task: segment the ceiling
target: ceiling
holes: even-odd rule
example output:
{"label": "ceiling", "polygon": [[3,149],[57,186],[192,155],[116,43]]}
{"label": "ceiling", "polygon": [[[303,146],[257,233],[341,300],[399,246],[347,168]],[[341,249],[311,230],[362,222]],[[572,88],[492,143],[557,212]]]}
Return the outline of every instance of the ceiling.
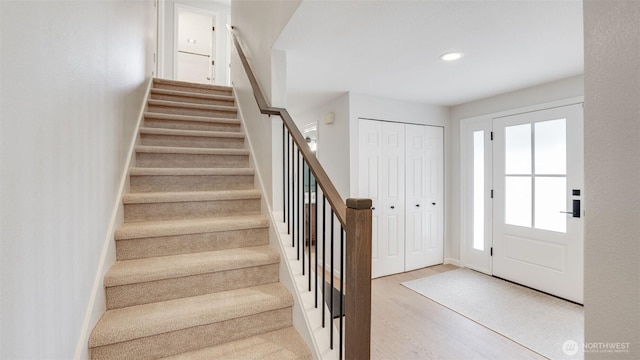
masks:
{"label": "ceiling", "polygon": [[[339,1],[304,0],[273,47],[287,52],[287,82],[289,94],[288,107],[298,108],[320,103],[347,91],[446,106],[451,106],[583,73],[583,35],[582,2],[578,0],[499,0],[433,1],[429,0]],[[464,52],[464,58],[447,64],[439,59],[439,55],[455,50]]]}

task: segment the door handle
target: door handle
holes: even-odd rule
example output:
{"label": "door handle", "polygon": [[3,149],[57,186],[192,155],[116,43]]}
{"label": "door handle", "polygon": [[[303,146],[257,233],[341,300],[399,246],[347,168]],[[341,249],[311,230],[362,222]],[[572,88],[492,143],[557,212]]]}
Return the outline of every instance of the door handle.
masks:
{"label": "door handle", "polygon": [[414,206],[419,207],[420,207],[420,204],[417,204]]}
{"label": "door handle", "polygon": [[437,204],[435,202],[431,202],[433,203],[431,204],[435,206]]}
{"label": "door handle", "polygon": [[394,209],[395,209],[395,206],[392,206],[389,208]]}
{"label": "door handle", "polygon": [[580,218],[581,208],[580,200],[573,200],[572,202],[573,208],[571,212],[565,211],[560,211],[560,213],[571,214],[572,214],[572,217],[576,218]]}

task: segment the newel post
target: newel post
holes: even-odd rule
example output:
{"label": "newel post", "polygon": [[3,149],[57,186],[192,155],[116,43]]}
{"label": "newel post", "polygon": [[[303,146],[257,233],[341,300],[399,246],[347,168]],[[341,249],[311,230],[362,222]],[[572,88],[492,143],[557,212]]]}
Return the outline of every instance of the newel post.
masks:
{"label": "newel post", "polygon": [[346,287],[345,330],[345,358],[350,360],[357,359],[370,359],[371,333],[371,275],[372,253],[372,199],[357,199],[351,198],[346,200],[346,242],[345,246],[346,252],[346,274],[345,283]]}

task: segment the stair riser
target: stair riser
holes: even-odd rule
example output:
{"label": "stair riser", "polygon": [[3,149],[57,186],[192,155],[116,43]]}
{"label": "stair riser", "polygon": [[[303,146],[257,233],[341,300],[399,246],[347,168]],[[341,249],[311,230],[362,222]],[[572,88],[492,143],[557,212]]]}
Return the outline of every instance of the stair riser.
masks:
{"label": "stair riser", "polygon": [[227,110],[205,109],[201,109],[185,107],[163,106],[152,104],[148,104],[148,111],[156,113],[171,114],[194,116],[199,116],[221,118],[228,118],[233,119],[237,118],[237,111],[233,110],[225,111]]}
{"label": "stair riser", "polygon": [[190,191],[238,190],[246,190],[254,188],[254,175],[248,175],[209,176],[204,175],[200,176],[183,175],[175,176],[138,175],[130,177],[130,186],[131,192],[135,192]]}
{"label": "stair riser", "polygon": [[117,240],[116,255],[118,260],[124,260],[193,253],[222,250],[235,248],[259,246],[268,244],[268,228],[255,228],[250,229],[181,235],[122,240]]}
{"label": "stair riser", "polygon": [[234,106],[235,104],[234,99],[228,99],[206,98],[195,97],[186,95],[178,95],[162,94],[152,93],[150,96],[151,99],[157,100],[161,100],[194,104],[214,105],[229,106]]}
{"label": "stair riser", "polygon": [[164,168],[247,168],[249,165],[249,155],[227,155],[205,154],[180,154],[160,153],[138,152],[136,155],[136,167]]}
{"label": "stair riser", "polygon": [[196,327],[175,331],[114,344],[91,348],[91,360],[142,359],[155,359],[194,350],[244,338],[271,331],[282,329],[292,325],[292,312],[291,307],[284,308],[244,317]]}
{"label": "stair riser", "polygon": [[158,89],[162,89],[176,91],[197,93],[201,94],[218,95],[229,96],[233,96],[232,91],[224,89],[209,89],[194,87],[176,85],[170,84],[166,84],[154,83],[153,88]]}
{"label": "stair riser", "polygon": [[190,130],[215,131],[232,132],[240,132],[240,124],[232,124],[209,122],[186,121],[180,120],[167,120],[151,118],[146,118],[144,122],[144,126],[150,128],[160,128],[169,129]]}
{"label": "stair riser", "polygon": [[266,265],[191,276],[112,287],[106,288],[107,309],[111,309],[144,304],[200,295],[274,283],[278,281],[278,263]]}
{"label": "stair riser", "polygon": [[124,218],[125,222],[172,220],[221,216],[248,215],[255,215],[260,214],[260,199],[244,199],[240,200],[195,201],[165,203],[137,204],[124,204]]}
{"label": "stair riser", "polygon": [[185,147],[206,148],[229,148],[240,149],[244,148],[244,138],[228,138],[188,136],[165,135],[147,134],[141,134],[140,136],[142,145],[155,146]]}

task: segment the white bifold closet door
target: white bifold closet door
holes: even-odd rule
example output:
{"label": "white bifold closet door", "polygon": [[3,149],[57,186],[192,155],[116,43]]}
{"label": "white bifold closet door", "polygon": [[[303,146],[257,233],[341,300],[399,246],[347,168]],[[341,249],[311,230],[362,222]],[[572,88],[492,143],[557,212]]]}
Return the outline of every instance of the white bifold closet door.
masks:
{"label": "white bifold closet door", "polygon": [[359,128],[359,196],[371,198],[373,202],[372,274],[374,278],[442,263],[443,259],[443,128],[435,127],[360,119]]}
{"label": "white bifold closet door", "polygon": [[412,125],[405,125],[405,162],[406,166],[405,179],[406,209],[405,214],[406,223],[405,260],[405,271],[415,270],[427,266],[443,263],[444,250],[443,245],[443,208],[443,129],[439,127]]}

